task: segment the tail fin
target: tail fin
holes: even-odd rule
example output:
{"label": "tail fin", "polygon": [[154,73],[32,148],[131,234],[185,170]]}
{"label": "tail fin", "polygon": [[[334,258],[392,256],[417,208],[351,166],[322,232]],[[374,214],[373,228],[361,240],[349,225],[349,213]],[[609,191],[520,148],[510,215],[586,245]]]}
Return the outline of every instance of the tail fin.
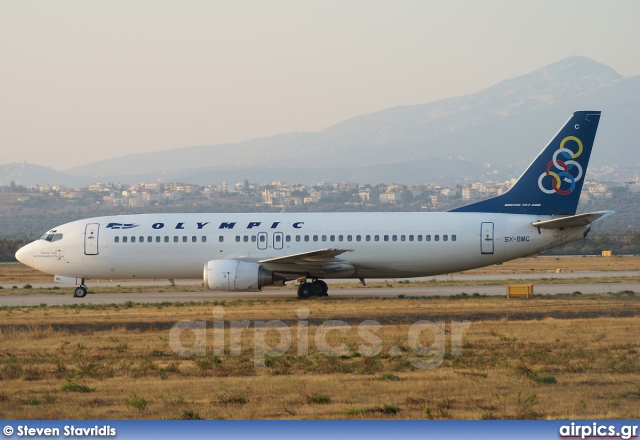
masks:
{"label": "tail fin", "polygon": [[577,111],[527,169],[509,191],[502,195],[472,204],[451,210],[451,212],[480,212],[548,215],[575,215],[600,116],[600,111]]}

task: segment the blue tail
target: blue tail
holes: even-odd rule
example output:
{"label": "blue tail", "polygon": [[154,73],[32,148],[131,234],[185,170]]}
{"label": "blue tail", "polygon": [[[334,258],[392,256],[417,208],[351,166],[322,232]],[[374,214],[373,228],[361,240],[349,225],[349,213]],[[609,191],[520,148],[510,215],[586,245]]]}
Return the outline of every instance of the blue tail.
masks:
{"label": "blue tail", "polygon": [[503,195],[451,210],[451,212],[475,212],[550,215],[575,215],[600,117],[600,111],[577,111],[533,162],[510,190]]}

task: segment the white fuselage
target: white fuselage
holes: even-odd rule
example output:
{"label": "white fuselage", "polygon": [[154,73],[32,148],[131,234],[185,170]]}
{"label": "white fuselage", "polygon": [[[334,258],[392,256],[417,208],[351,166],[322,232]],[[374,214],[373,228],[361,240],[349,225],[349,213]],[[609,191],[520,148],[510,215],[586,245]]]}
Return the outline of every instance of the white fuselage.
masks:
{"label": "white fuselage", "polygon": [[[488,213],[368,213],[192,214],[149,214],[100,217],[76,221],[59,226],[49,233],[62,234],[62,238],[50,241],[40,239],[22,248],[17,255],[19,260],[41,271],[52,274],[87,279],[120,279],[141,278],[196,279],[202,277],[203,267],[209,260],[238,260],[254,262],[324,249],[348,250],[334,259],[346,263],[344,269],[334,263],[326,268],[319,264],[316,272],[305,270],[307,276],[322,278],[370,278],[427,276],[475,268],[534,254],[584,237],[590,226],[562,229],[540,229],[532,226],[532,222],[550,219],[550,216]],[[300,274],[301,270],[296,264],[262,262],[265,269],[292,274]]]}

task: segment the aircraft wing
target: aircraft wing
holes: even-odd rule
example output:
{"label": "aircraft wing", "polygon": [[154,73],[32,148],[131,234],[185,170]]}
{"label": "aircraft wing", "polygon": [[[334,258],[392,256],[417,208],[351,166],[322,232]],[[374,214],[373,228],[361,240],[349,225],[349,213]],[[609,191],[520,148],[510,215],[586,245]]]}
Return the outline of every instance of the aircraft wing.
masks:
{"label": "aircraft wing", "polygon": [[582,226],[586,226],[599,219],[612,215],[615,211],[597,211],[599,212],[588,213],[565,217],[542,221],[534,222],[531,224],[535,227],[547,229],[562,229]]}
{"label": "aircraft wing", "polygon": [[351,252],[354,250],[329,248],[328,249],[324,249],[306,252],[279,257],[261,260],[258,262],[263,263],[292,264],[311,265],[315,266],[319,263],[324,263],[336,261],[335,257],[346,252]]}

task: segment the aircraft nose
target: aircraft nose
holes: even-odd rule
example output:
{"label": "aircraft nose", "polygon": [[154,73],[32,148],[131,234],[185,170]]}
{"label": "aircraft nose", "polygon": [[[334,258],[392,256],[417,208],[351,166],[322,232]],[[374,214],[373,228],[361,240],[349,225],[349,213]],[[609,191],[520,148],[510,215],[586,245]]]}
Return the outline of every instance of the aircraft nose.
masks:
{"label": "aircraft nose", "polygon": [[18,261],[28,266],[32,266],[33,255],[31,243],[22,247],[16,252],[15,257]]}

